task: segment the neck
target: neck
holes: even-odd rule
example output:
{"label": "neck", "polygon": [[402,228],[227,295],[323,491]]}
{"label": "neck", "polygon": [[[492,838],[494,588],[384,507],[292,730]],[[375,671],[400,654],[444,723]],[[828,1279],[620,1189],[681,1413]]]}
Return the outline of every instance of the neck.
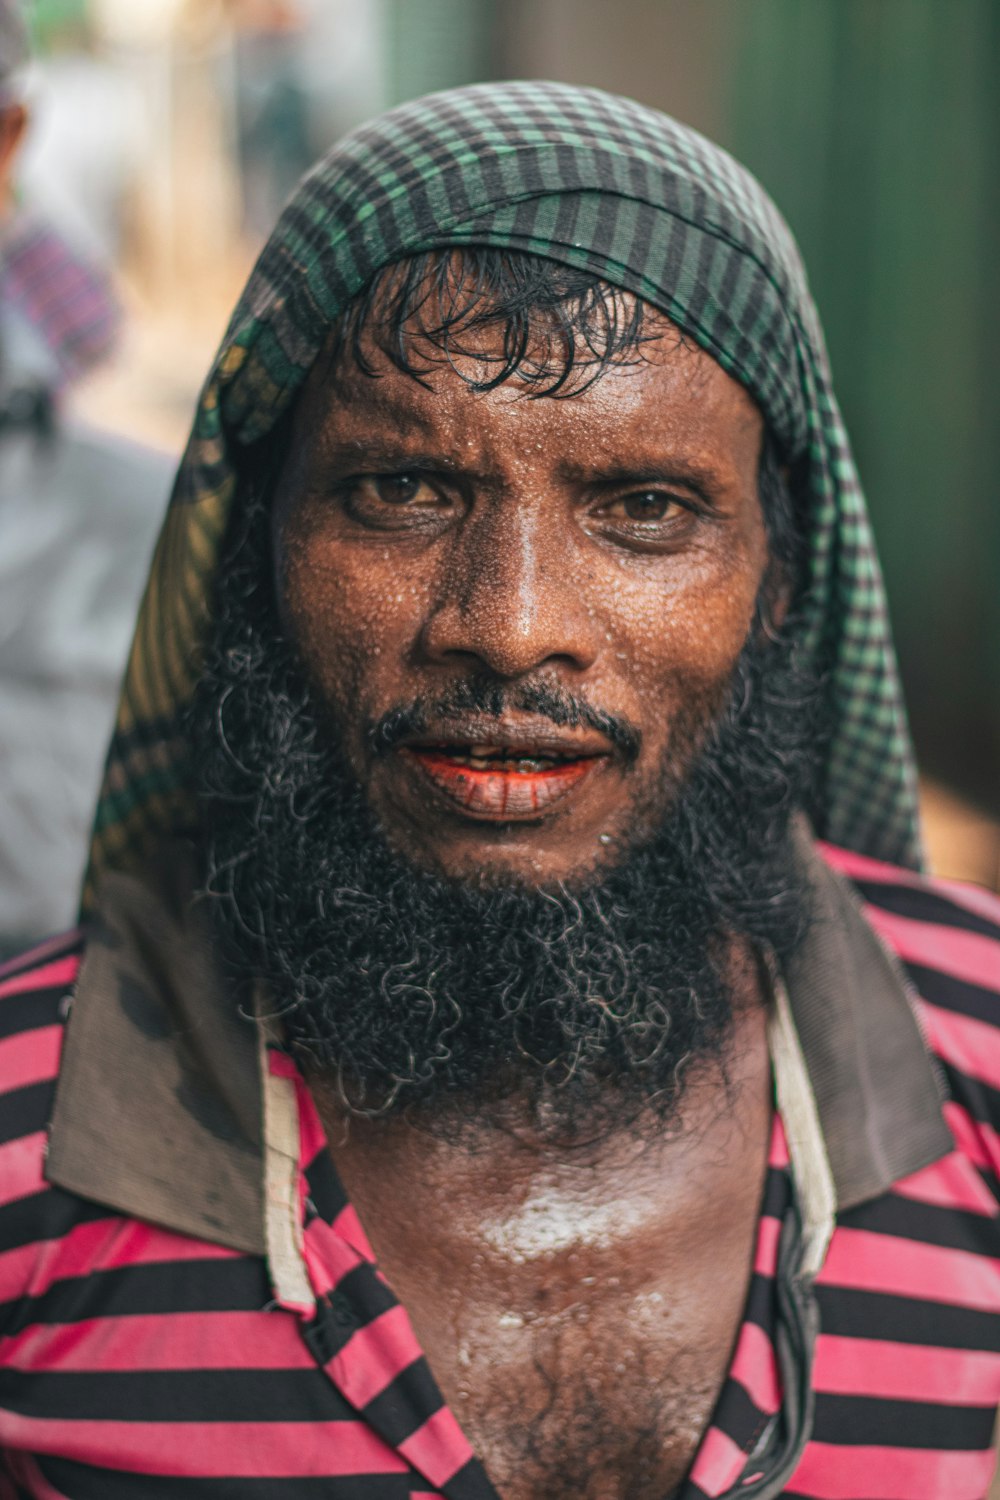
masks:
{"label": "neck", "polygon": [[379,1184],[373,1211],[396,1195],[385,1192],[386,1182],[395,1180],[401,1193],[446,1191],[453,1197],[475,1204],[476,1214],[508,1213],[563,1184],[577,1201],[583,1184],[598,1202],[605,1190],[620,1211],[622,1187],[633,1179],[640,1190],[646,1170],[654,1170],[661,1185],[666,1165],[684,1175],[692,1153],[711,1138],[728,1156],[727,1139],[740,1131],[745,1117],[758,1117],[761,1093],[769,1098],[770,1082],[766,1035],[767,995],[760,969],[747,948],[734,945],[732,968],[734,1023],[723,1054],[690,1065],[683,1093],[668,1115],[625,1099],[616,1111],[614,1083],[607,1084],[607,1102],[593,1131],[573,1118],[572,1127],[562,1129],[560,1104],[516,1088],[499,1098],[478,1104],[462,1098],[380,1119],[354,1114],[343,1104],[329,1075],[318,1069],[310,1072],[310,1082],[335,1162],[351,1195],[362,1209],[369,1183]]}

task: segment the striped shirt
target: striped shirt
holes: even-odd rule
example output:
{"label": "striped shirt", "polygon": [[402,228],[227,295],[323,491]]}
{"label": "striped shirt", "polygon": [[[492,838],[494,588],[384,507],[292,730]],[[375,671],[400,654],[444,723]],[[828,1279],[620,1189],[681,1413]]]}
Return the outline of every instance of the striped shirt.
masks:
{"label": "striped shirt", "polygon": [[[298,1143],[286,1161],[285,1246],[269,1241],[270,1259],[142,1221],[46,1181],[46,1145],[68,1006],[80,964],[81,942],[72,939],[7,970],[0,993],[0,1500],[24,1496],[89,1500],[238,1497],[242,1500],[495,1500],[495,1491],[439,1392],[404,1311],[378,1270],[365,1234],[338,1180],[311,1097],[291,1057],[272,1046],[266,1070]],[[681,1494],[682,1500],[729,1495],[809,1497],[813,1500],[982,1500],[992,1475],[991,1439],[1000,1390],[1000,1241],[997,1237],[1000,1094],[1000,902],[977,891],[942,885],[838,850],[825,858],[851,880],[869,924],[904,964],[927,1043],[948,1096],[944,1109],[953,1147],[864,1201],[840,1210],[816,1281],[796,1274],[802,1210],[781,1113],[776,1107],[751,1283],[727,1378]],[[279,1270],[285,1251],[304,1269],[304,1278]],[[271,1199],[283,1192],[281,1176],[268,1179]]]}

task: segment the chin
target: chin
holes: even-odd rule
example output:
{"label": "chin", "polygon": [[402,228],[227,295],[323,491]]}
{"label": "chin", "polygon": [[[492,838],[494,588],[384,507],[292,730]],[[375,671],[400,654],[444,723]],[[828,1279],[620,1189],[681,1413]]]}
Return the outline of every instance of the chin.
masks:
{"label": "chin", "polygon": [[531,836],[538,829],[521,824],[495,825],[487,838],[479,837],[458,843],[413,845],[399,838],[383,826],[382,833],[390,849],[414,871],[461,888],[482,892],[563,890],[583,891],[594,887],[621,864],[639,840],[609,835],[599,835],[582,848],[554,850]]}

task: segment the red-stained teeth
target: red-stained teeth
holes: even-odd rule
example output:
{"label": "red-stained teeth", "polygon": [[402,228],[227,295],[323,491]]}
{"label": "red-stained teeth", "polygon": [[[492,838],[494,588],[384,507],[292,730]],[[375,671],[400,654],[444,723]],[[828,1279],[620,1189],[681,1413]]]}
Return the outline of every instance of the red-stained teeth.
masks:
{"label": "red-stained teeth", "polygon": [[525,775],[544,771],[581,759],[590,758],[556,752],[537,753],[530,749],[477,744],[469,747],[459,747],[447,745],[428,747],[429,751],[445,757],[454,765],[478,771],[492,771],[504,774],[520,774]]}

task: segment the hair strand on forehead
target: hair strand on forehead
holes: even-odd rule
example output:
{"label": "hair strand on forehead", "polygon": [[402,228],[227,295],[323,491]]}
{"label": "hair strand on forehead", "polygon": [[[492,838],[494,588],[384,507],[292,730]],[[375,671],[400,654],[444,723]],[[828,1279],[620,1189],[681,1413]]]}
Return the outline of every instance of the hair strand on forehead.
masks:
{"label": "hair strand on forehead", "polygon": [[[354,298],[340,319],[332,356],[348,353],[366,374],[376,375],[370,356],[372,345],[401,370],[422,383],[438,361],[449,363],[476,391],[490,391],[516,375],[532,396],[572,396],[592,385],[610,365],[638,362],[644,344],[661,335],[647,329],[644,302],[589,271],[570,267],[536,254],[476,245],[455,249],[434,249],[386,265]],[[482,333],[501,332],[496,352],[484,351]],[[457,362],[469,356],[488,372],[478,377]]]}

